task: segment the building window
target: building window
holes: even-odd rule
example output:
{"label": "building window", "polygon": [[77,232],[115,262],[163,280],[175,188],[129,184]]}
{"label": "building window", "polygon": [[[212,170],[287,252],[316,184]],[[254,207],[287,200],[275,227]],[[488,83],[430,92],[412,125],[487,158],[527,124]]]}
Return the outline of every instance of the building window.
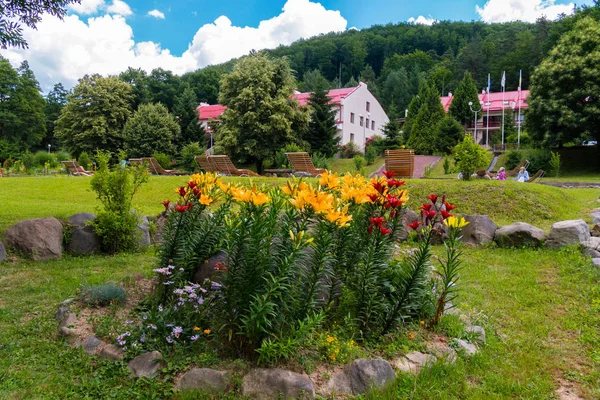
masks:
{"label": "building window", "polygon": [[366,120],[366,128],[369,129],[370,127],[370,121],[368,117]]}
{"label": "building window", "polygon": [[369,112],[370,112],[370,102],[366,102],[366,111]]}
{"label": "building window", "polygon": [[350,136],[350,142],[354,142],[354,137],[355,137],[354,133],[351,133]]}
{"label": "building window", "polygon": [[372,128],[370,129],[375,130],[375,121],[373,120],[371,121],[372,127]]}
{"label": "building window", "polygon": [[350,121],[351,123],[355,123],[355,115],[356,114],[352,113],[350,115]]}
{"label": "building window", "polygon": [[364,117],[362,116],[360,116],[359,123],[360,126],[363,126],[364,124]]}

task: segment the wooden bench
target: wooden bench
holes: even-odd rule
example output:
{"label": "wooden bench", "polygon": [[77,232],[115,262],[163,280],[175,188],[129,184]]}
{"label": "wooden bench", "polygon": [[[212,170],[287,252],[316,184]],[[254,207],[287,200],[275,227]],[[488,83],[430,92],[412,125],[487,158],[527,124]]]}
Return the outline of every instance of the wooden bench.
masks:
{"label": "wooden bench", "polygon": [[90,171],[86,171],[81,165],[80,166],[76,160],[66,160],[60,162],[65,166],[68,171],[70,175],[77,176],[92,176],[94,172]]}
{"label": "wooden bench", "polygon": [[237,176],[246,176],[259,177],[260,175],[250,170],[246,169],[239,169],[235,167],[235,166],[227,155],[213,155],[207,156],[209,163],[213,165],[217,172],[224,175]]}
{"label": "wooden bench", "polygon": [[141,162],[147,164],[149,169],[152,174],[157,175],[169,176],[180,175],[187,175],[187,173],[176,170],[165,170],[158,162],[154,157],[144,157],[146,158],[141,158]]}
{"label": "wooden bench", "polygon": [[305,172],[313,176],[317,177],[326,172],[326,169],[316,168],[314,165],[310,156],[307,152],[287,152],[286,155],[291,165],[292,169],[296,172]]}
{"label": "wooden bench", "polygon": [[196,155],[195,160],[199,167],[205,172],[209,172],[214,173],[218,172],[216,168],[206,155],[202,156],[197,156]]}
{"label": "wooden bench", "polygon": [[414,150],[410,149],[402,150],[385,150],[385,168],[387,172],[394,172],[394,177],[408,178],[412,178],[414,171]]}

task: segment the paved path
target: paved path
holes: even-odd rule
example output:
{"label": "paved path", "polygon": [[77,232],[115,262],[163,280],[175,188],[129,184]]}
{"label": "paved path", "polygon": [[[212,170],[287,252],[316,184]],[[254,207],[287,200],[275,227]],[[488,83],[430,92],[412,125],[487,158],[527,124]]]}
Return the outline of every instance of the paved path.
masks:
{"label": "paved path", "polygon": [[[434,165],[443,158],[440,156],[428,156],[416,155],[414,159],[414,163],[413,178],[420,178],[424,175],[425,167],[428,165]],[[385,168],[385,163],[376,171],[370,175],[370,177],[375,176],[383,176],[382,171],[383,172]]]}

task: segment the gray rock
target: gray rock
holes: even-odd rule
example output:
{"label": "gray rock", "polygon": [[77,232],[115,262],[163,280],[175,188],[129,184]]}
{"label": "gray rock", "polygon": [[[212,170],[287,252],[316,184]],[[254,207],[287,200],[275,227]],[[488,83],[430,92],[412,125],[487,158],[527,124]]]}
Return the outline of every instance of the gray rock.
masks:
{"label": "gray rock", "polygon": [[596,223],[591,229],[591,236],[594,237],[600,237],[600,223]]}
{"label": "gray rock", "polygon": [[600,258],[593,258],[592,260],[592,264],[595,268],[596,267],[600,268]]}
{"label": "gray rock", "polygon": [[146,377],[150,378],[156,375],[163,366],[164,364],[162,361],[163,357],[161,353],[157,351],[152,351],[140,355],[129,361],[128,366],[131,371],[131,376],[140,378],[142,377]]}
{"label": "gray rock", "polygon": [[71,225],[81,227],[85,227],[88,223],[88,222],[92,221],[97,218],[94,214],[83,212],[69,216],[68,220]]}
{"label": "gray rock", "polygon": [[437,358],[452,364],[456,361],[457,357],[456,351],[450,347],[447,343],[437,342],[433,342],[428,344],[428,350],[432,352]]}
{"label": "gray rock", "polygon": [[580,244],[585,248],[592,250],[600,251],[600,237],[591,237],[585,241]]}
{"label": "gray rock", "polygon": [[384,386],[391,382],[395,379],[395,374],[393,369],[389,362],[381,359],[375,359],[371,360],[367,359],[357,359],[347,366],[345,367],[344,372],[348,377],[351,384],[353,394],[357,395],[365,393],[374,388],[379,388]]}
{"label": "gray rock", "polygon": [[4,246],[2,242],[0,242],[0,262],[8,260],[7,259],[7,254]]}
{"label": "gray rock", "polygon": [[584,256],[587,258],[600,258],[600,251],[595,250],[587,248],[584,251]]}
{"label": "gray rock", "polygon": [[470,356],[475,355],[478,351],[477,347],[473,344],[465,341],[461,339],[457,339],[457,343],[462,350],[464,350],[465,353]]}
{"label": "gray rock", "polygon": [[29,220],[19,222],[11,227],[6,232],[6,244],[27,256],[35,260],[45,260],[57,258],[62,255],[63,227],[61,223],[55,218],[44,218]]}
{"label": "gray rock", "polygon": [[149,227],[150,225],[147,216],[141,216],[138,223],[137,228],[139,236],[137,243],[140,248],[144,249],[150,246],[151,243],[150,238]]}
{"label": "gray rock", "polygon": [[71,240],[66,249],[71,253],[81,255],[89,255],[100,251],[100,240],[91,226],[73,226],[71,232]]}
{"label": "gray rock", "polygon": [[68,306],[74,302],[75,300],[74,296],[73,298],[69,298],[64,300],[64,301],[59,304],[62,306]]}
{"label": "gray rock", "polygon": [[114,360],[118,360],[123,359],[124,353],[122,349],[112,344],[106,344],[108,345],[104,346],[100,352],[99,357],[102,359]]}
{"label": "gray rock", "polygon": [[485,343],[486,341],[486,333],[484,328],[480,326],[467,326],[465,330],[468,333],[472,333],[476,335],[478,341],[482,342],[480,343]]}
{"label": "gray rock", "polygon": [[285,399],[313,399],[315,395],[312,381],[308,376],[281,369],[253,369],[243,378],[242,389],[242,394],[249,397],[260,400]]}
{"label": "gray rock", "polygon": [[414,351],[407,354],[393,361],[393,365],[398,369],[404,372],[418,374],[422,368],[429,366],[436,362],[437,358],[433,355]]}
{"label": "gray rock", "polygon": [[63,317],[59,323],[59,333],[64,336],[69,336],[75,333],[73,328],[77,324],[78,320],[74,313],[66,313]]}
{"label": "gray rock", "polygon": [[292,176],[297,177],[311,177],[313,176],[309,173],[304,171],[296,171],[292,173]]}
{"label": "gray rock", "polygon": [[153,237],[153,241],[158,244],[163,242],[163,238],[164,230],[165,226],[168,221],[168,213],[165,211],[158,215],[155,222],[156,226],[156,230]]}
{"label": "gray rock", "polygon": [[90,336],[86,338],[85,338],[81,344],[81,346],[86,354],[90,355],[94,355],[98,349],[102,342],[101,340],[94,336]]}
{"label": "gray rock", "polygon": [[557,248],[565,246],[583,243],[590,238],[590,231],[585,221],[581,220],[569,220],[554,223],[551,228],[549,236],[548,234],[547,246],[551,248]]}
{"label": "gray rock", "polygon": [[527,223],[520,222],[516,222],[510,225],[505,226],[496,230],[494,237],[495,242],[501,247],[537,247],[543,245],[546,238],[544,231]]}
{"label": "gray rock", "polygon": [[61,321],[62,321],[65,316],[69,313],[70,313],[70,310],[68,306],[66,306],[60,305],[55,315],[56,320],[60,322]]}
{"label": "gray rock", "polygon": [[352,388],[350,379],[344,371],[340,371],[333,374],[333,375],[326,384],[325,387],[318,393],[322,397],[329,398],[331,397],[336,398],[336,396],[345,395],[353,395]]}
{"label": "gray rock", "polygon": [[404,240],[408,239],[409,233],[411,233],[412,229],[406,226],[416,221],[421,221],[417,213],[407,208],[402,210],[400,217],[403,228],[398,234],[398,240]]}
{"label": "gray rock", "polygon": [[599,224],[600,222],[600,208],[599,208],[592,210],[591,215],[592,220],[592,224]]}
{"label": "gray rock", "polygon": [[486,245],[493,241],[497,226],[487,215],[467,215],[463,214],[465,220],[469,222],[462,230],[462,241],[465,243],[475,245]]}
{"label": "gray rock", "polygon": [[205,368],[195,368],[186,372],[176,384],[175,388],[182,391],[187,390],[199,390],[213,394],[224,393],[231,382],[231,378],[229,373],[225,371],[221,371]]}
{"label": "gray rock", "polygon": [[225,265],[227,260],[227,256],[225,252],[219,251],[218,253],[201,264],[196,270],[192,282],[197,283],[202,283],[206,278],[211,279],[215,273],[215,266],[218,264]]}

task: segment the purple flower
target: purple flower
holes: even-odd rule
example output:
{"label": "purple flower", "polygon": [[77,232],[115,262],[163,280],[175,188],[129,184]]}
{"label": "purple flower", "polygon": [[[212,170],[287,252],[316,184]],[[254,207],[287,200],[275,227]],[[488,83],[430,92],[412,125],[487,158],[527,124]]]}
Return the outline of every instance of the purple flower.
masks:
{"label": "purple flower", "polygon": [[133,321],[129,320],[126,320],[125,323],[131,325],[129,324],[133,324]]}
{"label": "purple flower", "polygon": [[158,311],[161,312],[163,311],[163,306],[161,305],[158,306]]}
{"label": "purple flower", "polygon": [[173,342],[173,340],[169,335],[167,338],[166,336],[166,341],[170,344],[174,343]]}
{"label": "purple flower", "polygon": [[172,327],[175,325],[171,323],[164,325],[167,327]]}
{"label": "purple flower", "polygon": [[154,330],[158,329],[157,328],[156,326],[157,325],[152,324],[148,325],[148,327]]}
{"label": "purple flower", "polygon": [[197,303],[201,305],[204,303],[204,299],[200,297],[199,299],[198,297]]}
{"label": "purple flower", "polygon": [[172,281],[167,281],[162,283],[164,284],[162,285],[171,285],[175,283]]}
{"label": "purple flower", "polygon": [[190,340],[193,341],[197,340],[199,337],[199,335],[194,335],[190,337]]}
{"label": "purple flower", "polygon": [[211,281],[211,289],[215,290],[221,288],[222,286],[222,285],[218,283],[213,281],[212,283]]}
{"label": "purple flower", "polygon": [[172,331],[172,335],[177,338],[179,337],[179,336],[183,331],[182,327],[176,326]]}
{"label": "purple flower", "polygon": [[142,334],[140,337],[139,341],[142,343],[145,343],[145,335]]}

